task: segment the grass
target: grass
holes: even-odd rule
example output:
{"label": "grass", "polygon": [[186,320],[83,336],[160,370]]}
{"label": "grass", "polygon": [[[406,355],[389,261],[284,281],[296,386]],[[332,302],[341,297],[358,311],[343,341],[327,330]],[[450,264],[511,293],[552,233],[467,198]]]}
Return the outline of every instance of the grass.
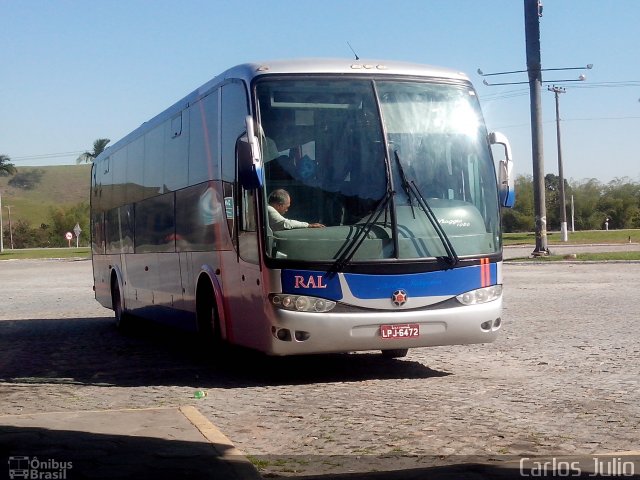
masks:
{"label": "grass", "polygon": [[[19,259],[77,258],[90,258],[91,254],[89,246],[79,248],[48,248],[20,249],[14,250],[6,249],[0,256],[0,260]],[[640,252],[603,252],[601,253],[584,253],[576,254],[576,257],[569,260],[587,261],[640,261]],[[592,241],[579,242],[575,236],[571,244],[598,243],[625,243],[629,241],[615,241],[616,238],[621,239],[620,232],[634,232],[637,236],[640,232],[636,230],[622,230],[615,232],[595,232],[596,234],[601,233],[605,235],[595,235],[591,232],[575,232],[576,237],[580,233],[587,233],[585,237]],[[551,255],[546,257],[524,258],[517,258],[509,261],[557,261],[568,260],[564,255]],[[529,244],[518,240],[522,238],[528,239],[527,234],[505,234],[511,237],[509,241],[505,240],[506,245]],[[554,242],[558,245],[563,242]],[[606,235],[612,233],[619,235]]]}
{"label": "grass", "polygon": [[0,177],[0,191],[2,198],[4,222],[8,223],[7,212],[4,206],[10,205],[12,221],[22,220],[27,222],[33,227],[38,227],[41,223],[50,223],[49,212],[51,207],[75,205],[81,202],[89,202],[91,164],[78,165],[47,166],[39,167],[18,167],[18,172],[26,172],[38,169],[44,171],[41,181],[33,190],[26,190],[13,187],[7,184],[12,177]]}
{"label": "grass", "polygon": [[[82,247],[80,248],[52,248],[32,249],[6,250],[0,254],[0,260],[21,259],[61,259],[75,258],[90,259],[90,251],[89,247]],[[640,261],[640,252],[604,252],[602,253],[588,253],[576,254],[576,258],[568,258],[562,255],[551,255],[544,257],[527,257],[512,259],[508,261],[543,261],[547,262],[568,260],[581,261]]]}
{"label": "grass", "polygon": [[[547,234],[547,241],[549,245],[556,244],[618,244],[631,242],[636,243],[640,243],[640,229],[628,229],[624,230],[592,230],[569,232],[568,237],[568,242],[562,242],[560,232],[552,232]],[[503,236],[504,245],[535,244],[535,233],[531,232],[525,233],[505,233]]]}
{"label": "grass", "polygon": [[583,253],[575,254],[575,258],[565,255],[551,255],[547,256],[510,259],[509,262],[517,261],[520,262],[538,262],[542,261],[545,262],[564,261],[568,260],[575,261],[594,261],[598,262],[609,261],[640,261],[640,252],[604,252],[600,253]]}
{"label": "grass", "polygon": [[247,455],[247,459],[261,472],[268,469],[276,471],[279,473],[298,473],[303,470],[299,468],[309,465],[309,461],[299,458],[265,458]]}
{"label": "grass", "polygon": [[50,248],[28,249],[6,250],[0,254],[0,260],[21,259],[39,259],[62,258],[90,258],[90,251],[89,247],[83,247],[79,248]]}

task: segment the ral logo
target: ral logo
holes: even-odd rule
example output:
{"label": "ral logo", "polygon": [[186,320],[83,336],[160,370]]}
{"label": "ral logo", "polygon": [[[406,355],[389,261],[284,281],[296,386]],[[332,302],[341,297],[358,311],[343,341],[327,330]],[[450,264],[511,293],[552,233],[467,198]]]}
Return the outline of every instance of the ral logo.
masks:
{"label": "ral logo", "polygon": [[392,302],[395,306],[400,307],[404,305],[408,300],[408,296],[405,290],[401,289],[397,289],[399,290],[394,291],[391,297]]}
{"label": "ral logo", "polygon": [[302,288],[306,289],[311,288],[317,288],[322,289],[327,288],[327,285],[323,283],[323,278],[320,274],[316,276],[312,275],[307,278],[297,274],[294,278],[294,288],[297,289]]}

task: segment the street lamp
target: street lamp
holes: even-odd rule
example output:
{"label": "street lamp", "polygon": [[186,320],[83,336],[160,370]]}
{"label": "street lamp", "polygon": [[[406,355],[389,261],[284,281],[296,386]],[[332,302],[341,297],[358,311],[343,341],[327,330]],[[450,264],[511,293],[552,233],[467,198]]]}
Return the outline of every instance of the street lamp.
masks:
{"label": "street lamp", "polygon": [[555,94],[556,120],[557,142],[559,182],[559,191],[561,202],[561,236],[563,242],[568,242],[568,237],[567,225],[566,206],[564,184],[563,165],[562,158],[560,120],[559,113],[559,94],[566,93],[566,89],[561,87],[551,86],[547,89]]}
{"label": "street lamp", "polygon": [[1,254],[4,250],[3,237],[3,232],[2,213],[2,197],[0,192],[0,252]]}
{"label": "street lamp", "polygon": [[11,209],[12,205],[7,205],[6,207],[8,210],[9,227],[10,235],[10,247],[12,251],[14,249],[13,238],[12,230],[11,213]]}

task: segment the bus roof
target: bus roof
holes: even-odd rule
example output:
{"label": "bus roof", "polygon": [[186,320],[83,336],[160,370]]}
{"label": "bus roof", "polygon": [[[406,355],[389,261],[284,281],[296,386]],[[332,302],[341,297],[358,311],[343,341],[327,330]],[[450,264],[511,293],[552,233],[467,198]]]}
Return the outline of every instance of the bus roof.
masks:
{"label": "bus roof", "polygon": [[380,74],[418,76],[462,80],[469,80],[466,74],[449,68],[405,62],[369,59],[351,60],[347,59],[309,58],[289,60],[279,60],[245,63],[229,69],[198,89],[198,91],[206,90],[223,80],[231,78],[240,78],[248,82],[258,76],[276,74],[364,74]]}
{"label": "bus roof", "polygon": [[353,59],[303,58],[288,60],[278,60],[246,63],[235,66],[223,72],[201,86],[150,120],[145,122],[133,131],[106,149],[96,160],[100,160],[174,115],[196,101],[218,85],[229,79],[239,79],[244,81],[248,84],[255,78],[261,76],[284,74],[321,74],[356,75],[360,74],[364,76],[377,75],[398,75],[418,77],[446,79],[462,81],[470,81],[465,73],[448,68],[407,62],[367,59],[351,60]]}

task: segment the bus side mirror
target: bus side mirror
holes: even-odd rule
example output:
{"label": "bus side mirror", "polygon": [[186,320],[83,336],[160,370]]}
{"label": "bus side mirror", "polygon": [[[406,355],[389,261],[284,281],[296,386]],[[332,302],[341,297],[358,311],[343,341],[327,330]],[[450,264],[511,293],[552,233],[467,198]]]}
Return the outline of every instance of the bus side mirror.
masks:
{"label": "bus side mirror", "polygon": [[253,119],[250,115],[245,118],[246,130],[246,134],[239,138],[236,145],[238,162],[238,179],[242,187],[247,190],[253,190],[262,186],[262,162],[258,140],[255,135]]}
{"label": "bus side mirror", "polygon": [[506,136],[499,132],[493,132],[489,134],[489,143],[492,145],[503,145],[505,152],[505,159],[500,161],[498,167],[498,182],[499,198],[501,206],[509,208],[513,207],[515,203],[515,197],[514,180],[512,176],[513,163],[510,144]]}

